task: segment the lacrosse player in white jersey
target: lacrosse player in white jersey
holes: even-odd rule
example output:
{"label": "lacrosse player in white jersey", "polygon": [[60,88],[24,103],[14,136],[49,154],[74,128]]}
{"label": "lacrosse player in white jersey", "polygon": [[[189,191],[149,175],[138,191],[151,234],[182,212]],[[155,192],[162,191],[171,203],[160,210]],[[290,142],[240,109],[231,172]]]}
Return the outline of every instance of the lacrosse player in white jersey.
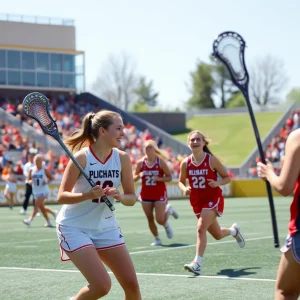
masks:
{"label": "lacrosse player in white jersey", "polygon": [[[125,300],[140,300],[141,296],[135,270],[131,259],[124,241],[123,235],[118,225],[114,214],[100,197],[106,195],[113,205],[116,199],[126,206],[133,206],[136,202],[136,198],[130,158],[125,152],[118,150],[121,140],[124,136],[124,125],[121,116],[117,113],[110,111],[99,111],[97,114],[89,113],[83,118],[82,127],[69,138],[65,142],[88,176],[95,182],[96,186],[92,188],[86,179],[71,160],[66,167],[58,194],[58,202],[63,205],[56,219],[58,236],[60,241],[61,255],[62,261],[71,260],[87,280],[89,284],[81,289],[72,299],[76,300],[85,299],[98,299],[107,295],[111,287],[111,280],[105,268],[104,263],[113,273],[125,292]],[[118,188],[122,184],[124,194],[119,193]]]}
{"label": "lacrosse player in white jersey", "polygon": [[40,209],[46,221],[45,227],[53,227],[53,226],[48,216],[48,212],[49,213],[56,217],[56,213],[52,210],[44,205],[44,201],[48,196],[48,184],[53,178],[50,172],[46,169],[45,169],[43,165],[44,161],[42,154],[37,154],[34,158],[34,166],[30,170],[28,176],[28,181],[32,186],[32,190],[34,199],[36,199],[33,211],[32,210],[31,216],[27,219],[23,219],[23,223],[29,226]]}

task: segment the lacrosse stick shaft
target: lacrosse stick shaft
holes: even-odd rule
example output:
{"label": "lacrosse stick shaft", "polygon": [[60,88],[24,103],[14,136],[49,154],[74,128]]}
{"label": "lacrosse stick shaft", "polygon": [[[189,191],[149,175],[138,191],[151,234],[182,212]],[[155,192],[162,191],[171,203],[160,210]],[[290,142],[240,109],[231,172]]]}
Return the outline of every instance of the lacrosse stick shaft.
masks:
{"label": "lacrosse stick shaft", "polygon": [[[277,225],[275,209],[273,198],[271,185],[270,185],[269,181],[265,180],[268,197],[271,215],[272,224],[274,239],[274,246],[275,248],[279,247],[279,241]],[[247,103],[248,109],[250,115],[251,121],[255,135],[258,148],[260,156],[262,163],[266,164],[264,153],[256,121],[254,115],[252,107],[250,102],[249,99],[248,93],[247,93],[243,91],[243,94],[245,98]]]}
{"label": "lacrosse stick shaft", "polygon": [[[92,187],[94,187],[96,185],[91,178],[88,177],[84,170],[78,162],[74,157],[70,151],[61,140],[59,137],[57,140],[58,142],[67,154],[69,157],[80,171],[81,173],[87,180],[91,186]],[[106,196],[103,196],[101,197],[109,208],[113,211],[115,210],[115,208],[110,201]]]}

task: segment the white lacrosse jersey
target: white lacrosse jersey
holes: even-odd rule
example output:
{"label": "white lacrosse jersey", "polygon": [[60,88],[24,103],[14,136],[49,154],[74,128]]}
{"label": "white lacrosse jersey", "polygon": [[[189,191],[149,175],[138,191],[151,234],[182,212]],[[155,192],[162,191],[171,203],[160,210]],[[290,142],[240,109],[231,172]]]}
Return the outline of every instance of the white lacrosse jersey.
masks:
{"label": "white lacrosse jersey", "polygon": [[47,177],[44,168],[42,168],[39,170],[35,167],[34,166],[31,170],[32,186],[32,191],[34,195],[43,194],[48,194],[48,186],[46,183],[44,186],[44,182],[47,182]]}
{"label": "white lacrosse jersey", "polygon": [[[61,225],[86,229],[96,229],[105,232],[118,227],[114,213],[109,208],[102,199],[89,199],[76,204],[64,204],[61,209],[56,219],[56,223]],[[107,158],[105,162],[101,162],[93,153],[90,147],[83,148],[86,156],[86,165],[84,169],[85,173],[98,185],[104,188],[108,186],[118,188],[121,181],[121,168],[120,155],[118,149],[112,149],[111,153]],[[91,187],[86,178],[82,175],[80,175],[72,191],[75,193],[85,193],[91,190]],[[108,196],[107,198],[114,204],[116,199]]]}

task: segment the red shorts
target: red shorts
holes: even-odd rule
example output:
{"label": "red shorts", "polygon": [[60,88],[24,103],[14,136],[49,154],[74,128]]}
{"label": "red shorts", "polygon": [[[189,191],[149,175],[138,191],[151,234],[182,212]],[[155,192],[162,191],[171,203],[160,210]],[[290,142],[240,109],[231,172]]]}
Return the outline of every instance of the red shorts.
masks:
{"label": "red shorts", "polygon": [[221,196],[214,201],[205,202],[201,202],[193,204],[191,204],[193,208],[193,210],[198,219],[199,219],[200,216],[203,209],[207,209],[210,210],[215,208],[219,217],[221,217],[223,213],[224,209],[224,197]]}

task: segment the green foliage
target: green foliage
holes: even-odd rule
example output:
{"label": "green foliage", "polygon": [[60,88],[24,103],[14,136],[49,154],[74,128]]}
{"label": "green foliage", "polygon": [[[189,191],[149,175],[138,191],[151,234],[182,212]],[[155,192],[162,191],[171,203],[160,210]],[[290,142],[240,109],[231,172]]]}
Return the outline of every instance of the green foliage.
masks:
{"label": "green foliage", "polygon": [[155,107],[157,104],[157,98],[159,94],[158,92],[154,92],[153,87],[153,82],[152,80],[148,82],[144,76],[140,77],[139,82],[137,88],[133,90],[133,91],[137,97],[137,102],[139,103],[143,103],[150,108],[153,107]]}
{"label": "green foliage", "polygon": [[300,88],[294,88],[288,93],[287,97],[287,101],[290,103],[300,103]]}
{"label": "green foliage", "polygon": [[212,66],[209,64],[203,62],[199,62],[195,72],[191,72],[190,74],[192,82],[191,93],[191,97],[188,101],[188,107],[205,108],[215,108],[212,96],[213,94],[213,90],[214,80],[212,76]]}
{"label": "green foliage", "polygon": [[228,100],[226,104],[226,108],[243,107],[247,106],[246,105],[246,101],[243,96],[242,93],[238,92],[237,93],[233,93],[231,98]]}

